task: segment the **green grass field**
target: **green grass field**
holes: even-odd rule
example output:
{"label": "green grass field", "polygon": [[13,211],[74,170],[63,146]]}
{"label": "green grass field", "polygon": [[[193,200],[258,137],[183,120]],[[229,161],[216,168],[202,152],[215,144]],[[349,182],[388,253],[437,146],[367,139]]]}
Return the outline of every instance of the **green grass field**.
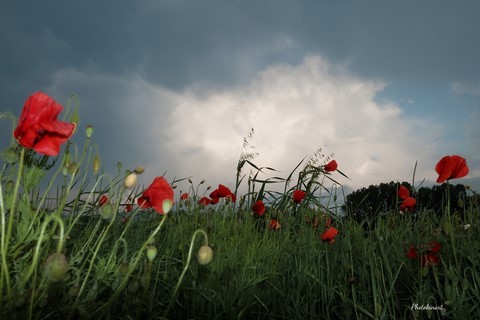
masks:
{"label": "green grass field", "polygon": [[[354,220],[348,212],[340,216],[337,195],[325,188],[343,172],[323,164],[330,159],[319,152],[295,168],[288,177],[260,180],[257,173],[274,169],[257,167],[253,162],[254,153],[242,152],[235,175],[224,183],[235,186],[235,191],[217,189],[215,198],[204,181],[196,185],[190,180],[186,196],[172,187],[182,181],[162,182],[160,191],[138,186],[131,174],[141,174],[144,169],[126,170],[119,167],[116,175],[101,174],[98,150],[89,127],[83,148],[69,142],[56,157],[43,156],[12,141],[12,146],[2,153],[0,184],[1,243],[0,288],[0,319],[480,319],[480,221],[478,204],[471,204],[463,212],[453,212],[447,200],[441,215],[424,208],[413,213],[411,207],[400,211],[398,205],[372,219]],[[218,204],[198,203],[209,194]],[[270,189],[271,183],[284,185],[283,192]],[[249,175],[243,174],[246,165],[253,169]],[[155,198],[156,191],[164,198],[161,203]],[[305,190],[299,199],[294,190]],[[142,207],[135,199],[146,199]],[[175,193],[174,203],[167,195]],[[249,150],[247,138],[243,150]],[[259,200],[263,201],[262,205],[253,206]]]}

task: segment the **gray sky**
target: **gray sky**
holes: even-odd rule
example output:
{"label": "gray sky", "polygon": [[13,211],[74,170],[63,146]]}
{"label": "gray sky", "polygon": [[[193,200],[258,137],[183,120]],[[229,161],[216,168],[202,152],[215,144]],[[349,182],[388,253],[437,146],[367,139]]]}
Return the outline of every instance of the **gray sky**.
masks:
{"label": "gray sky", "polygon": [[[480,41],[480,2],[476,1],[362,1],[131,1],[124,0],[106,1],[17,1],[0,2],[0,111],[10,111],[18,116],[27,97],[35,91],[44,91],[65,106],[72,92],[80,99],[81,126],[77,136],[87,124],[93,124],[103,163],[108,171],[114,172],[117,160],[129,167],[144,165],[147,169],[143,183],[149,184],[153,177],[167,171],[167,178],[192,176],[213,185],[220,183],[233,187],[237,160],[242,150],[243,137],[254,127],[256,133],[252,143],[260,154],[255,163],[276,168],[286,176],[302,158],[322,147],[326,154],[334,153],[340,169],[352,178],[351,182],[334,175],[340,181],[355,188],[393,180],[411,180],[414,163],[418,160],[417,179],[436,180],[434,166],[443,155],[458,154],[465,157],[470,168],[470,178],[480,178]],[[4,136],[11,132],[4,121],[0,133]]]}

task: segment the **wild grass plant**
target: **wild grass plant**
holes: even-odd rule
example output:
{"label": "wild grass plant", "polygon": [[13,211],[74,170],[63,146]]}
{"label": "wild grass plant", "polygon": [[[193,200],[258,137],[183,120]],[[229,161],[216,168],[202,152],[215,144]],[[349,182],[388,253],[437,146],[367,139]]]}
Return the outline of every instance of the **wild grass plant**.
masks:
{"label": "wild grass plant", "polygon": [[[477,236],[480,226],[478,205],[470,205],[465,213],[451,212],[448,200],[444,204],[444,214],[440,216],[425,208],[414,213],[400,203],[388,213],[358,222],[347,215],[340,215],[336,191],[326,187],[332,181],[337,187],[336,175],[343,175],[320,149],[310,158],[302,160],[286,178],[272,168],[254,164],[255,153],[246,138],[235,176],[225,179],[225,184],[233,183],[234,193],[223,185],[214,190],[203,181],[196,184],[189,178],[186,193],[175,189],[181,180],[172,179],[168,186],[162,181],[145,189],[136,184],[137,176],[144,172],[141,167],[124,170],[120,164],[114,176],[101,171],[99,152],[93,140],[93,127],[86,128],[84,146],[78,147],[66,138],[57,154],[39,145],[47,126],[31,145],[25,146],[25,136],[17,134],[3,154],[0,189],[1,232],[0,319],[350,319],[476,319],[480,313],[480,243]],[[12,115],[3,115],[12,119],[13,127],[22,128],[22,116],[18,123]],[[262,172],[274,172],[275,178],[262,179]],[[174,203],[166,195],[171,191],[177,193]],[[243,183],[247,192],[239,195]],[[48,120],[58,125],[56,116]],[[339,233],[327,234],[332,227]],[[221,196],[208,198],[215,191]],[[264,206],[252,207],[259,200]],[[302,190],[300,199],[293,193]],[[78,122],[74,111],[72,122]],[[155,198],[158,190],[162,201]],[[82,133],[77,124],[77,135]]]}

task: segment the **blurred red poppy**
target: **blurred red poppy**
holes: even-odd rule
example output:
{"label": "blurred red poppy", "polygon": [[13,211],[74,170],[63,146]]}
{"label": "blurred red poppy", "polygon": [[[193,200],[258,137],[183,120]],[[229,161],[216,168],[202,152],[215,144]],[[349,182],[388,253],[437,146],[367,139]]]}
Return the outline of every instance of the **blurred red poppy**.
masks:
{"label": "blurred red poppy", "polygon": [[330,161],[329,163],[324,166],[324,170],[328,172],[331,172],[337,170],[338,166],[337,162],[334,160]]}
{"label": "blurred red poppy", "polygon": [[415,259],[417,257],[417,253],[413,245],[410,245],[409,250],[406,255],[410,259]]}
{"label": "blurred red poppy", "polygon": [[445,156],[436,164],[435,169],[439,176],[437,179],[437,183],[442,183],[447,180],[464,177],[468,174],[469,170],[465,159],[457,155],[450,156]]}
{"label": "blurred red poppy", "polygon": [[214,190],[210,193],[210,198],[211,196],[212,200],[216,200],[217,201],[214,203],[218,203],[220,197],[221,198],[229,198],[232,202],[236,202],[236,198],[235,194],[231,192],[231,190],[227,187],[221,184],[219,184],[218,188]]}
{"label": "blurred red poppy", "polygon": [[281,228],[281,224],[275,219],[271,219],[269,225],[269,229],[272,230],[277,230]]}
{"label": "blurred red poppy", "polygon": [[54,156],[58,155],[60,149],[60,145],[66,142],[72,135],[76,127],[75,123],[64,122],[57,119],[58,115],[63,109],[63,107],[47,95],[41,92],[37,92],[29,97],[25,103],[17,126],[14,132],[14,136],[20,145],[26,148],[31,148],[36,152],[48,156]]}
{"label": "blurred red poppy", "polygon": [[406,186],[401,185],[399,188],[398,192],[398,196],[402,199],[404,200],[410,196],[410,192],[409,192],[408,188],[404,187]]}
{"label": "blurred red poppy", "polygon": [[133,205],[131,204],[126,204],[125,207],[125,212],[132,212],[133,210]]}
{"label": "blurred red poppy", "polygon": [[99,203],[101,207],[102,206],[106,204],[107,202],[108,204],[108,196],[104,194],[102,194],[99,199]]}
{"label": "blurred red poppy", "polygon": [[330,227],[326,229],[326,231],[320,236],[322,240],[322,241],[326,242],[329,244],[331,244],[335,242],[335,237],[338,233],[338,230],[334,227]]}
{"label": "blurred red poppy", "polygon": [[189,196],[189,195],[188,193],[184,193],[182,194],[181,194],[180,198],[183,202],[184,201],[188,200]]}
{"label": "blurred red poppy", "polygon": [[304,198],[306,194],[305,191],[299,190],[294,190],[292,194],[292,198],[295,203],[300,203]]}
{"label": "blurred red poppy", "polygon": [[142,208],[148,208],[152,207],[157,213],[161,214],[168,213],[173,206],[174,196],[174,192],[170,184],[166,181],[164,177],[156,177],[150,186],[143,192],[141,197],[137,199],[138,205]]}
{"label": "blurred red poppy", "polygon": [[209,205],[211,200],[207,197],[202,197],[198,202],[198,204],[205,206]]}
{"label": "blurred red poppy", "polygon": [[424,253],[421,258],[421,262],[422,266],[428,266],[437,265],[440,261],[440,256],[434,253],[432,253],[426,252],[428,253]]}
{"label": "blurred red poppy", "polygon": [[264,204],[261,200],[257,200],[252,207],[252,211],[256,214],[259,215],[263,215],[265,213],[266,209]]}
{"label": "blurred red poppy", "polygon": [[402,201],[400,208],[401,210],[405,210],[410,211],[408,210],[413,210],[413,209],[416,204],[416,199],[412,197],[408,197]]}

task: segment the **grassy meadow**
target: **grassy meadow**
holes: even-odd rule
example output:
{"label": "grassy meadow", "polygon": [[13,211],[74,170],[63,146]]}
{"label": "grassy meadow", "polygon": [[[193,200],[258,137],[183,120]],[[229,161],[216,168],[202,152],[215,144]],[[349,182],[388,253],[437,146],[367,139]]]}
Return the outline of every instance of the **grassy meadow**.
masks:
{"label": "grassy meadow", "polygon": [[[110,174],[102,171],[100,153],[94,141],[93,127],[87,127],[85,134],[77,126],[75,135],[85,135],[83,146],[65,141],[57,155],[49,156],[36,151],[38,144],[25,147],[21,135],[12,138],[11,146],[2,152],[0,196],[1,233],[0,297],[0,319],[476,319],[480,317],[480,221],[478,204],[472,204],[462,212],[453,212],[447,200],[441,215],[427,209],[415,210],[414,205],[402,206],[402,195],[397,206],[373,219],[353,220],[347,212],[341,213],[337,192],[327,187],[333,183],[341,190],[335,179],[344,174],[336,168],[329,168],[332,159],[320,151],[298,163],[289,176],[261,180],[259,173],[276,170],[256,166],[247,136],[235,173],[216,189],[204,181],[196,182],[189,179],[170,179],[168,184],[141,186],[136,182],[144,168],[125,168],[119,163],[117,172]],[[13,127],[18,126],[14,116],[1,115],[12,120]],[[282,192],[273,191],[272,184],[281,185]],[[409,190],[408,197],[415,198],[415,190]],[[72,122],[77,122],[76,112],[72,112]],[[302,190],[302,197],[297,199],[296,190]],[[181,184],[188,186],[186,190],[178,190]]]}

